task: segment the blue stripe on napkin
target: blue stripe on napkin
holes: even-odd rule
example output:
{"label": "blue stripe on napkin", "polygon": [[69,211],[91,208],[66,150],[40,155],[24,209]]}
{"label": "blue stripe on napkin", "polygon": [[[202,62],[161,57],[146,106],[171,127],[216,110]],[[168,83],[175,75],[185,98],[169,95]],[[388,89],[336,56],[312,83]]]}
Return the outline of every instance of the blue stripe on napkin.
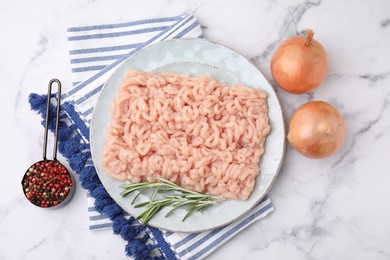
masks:
{"label": "blue stripe on napkin", "polygon": [[144,28],[140,29],[127,31],[122,32],[108,33],[94,34],[86,35],[74,36],[68,37],[68,41],[85,40],[91,39],[95,39],[108,38],[125,36],[130,35],[134,35],[146,33],[151,32],[156,32],[156,31],[160,32],[165,30],[169,28],[170,27],[165,26],[161,26],[159,27]]}
{"label": "blue stripe on napkin", "polygon": [[158,18],[135,21],[123,23],[112,24],[98,25],[90,26],[76,27],[72,27],[68,28],[67,32],[75,32],[86,31],[95,30],[110,29],[127,27],[131,27],[135,25],[147,24],[151,24],[155,23],[159,24],[163,22],[172,21],[176,21],[180,20],[184,17],[182,16],[175,16],[177,17]]}

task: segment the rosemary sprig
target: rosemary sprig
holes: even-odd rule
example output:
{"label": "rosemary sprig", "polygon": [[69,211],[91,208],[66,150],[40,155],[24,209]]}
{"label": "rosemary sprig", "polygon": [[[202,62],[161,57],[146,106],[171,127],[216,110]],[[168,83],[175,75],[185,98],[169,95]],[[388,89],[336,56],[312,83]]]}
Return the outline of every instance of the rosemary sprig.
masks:
{"label": "rosemary sprig", "polygon": [[[144,182],[133,184],[124,184],[119,186],[124,190],[120,194],[123,198],[136,191],[139,192],[131,202],[133,206],[138,197],[145,191],[153,188],[154,190],[149,201],[137,204],[133,207],[137,208],[146,207],[146,209],[140,215],[136,217],[142,224],[146,225],[152,217],[165,207],[172,206],[172,209],[164,217],[168,217],[174,213],[178,208],[185,208],[187,212],[181,221],[184,221],[194,213],[203,211],[209,207],[218,203],[226,199],[220,197],[216,197],[211,195],[185,189],[168,180],[161,178],[157,178],[160,182]],[[164,194],[161,199],[156,199],[157,194]]]}

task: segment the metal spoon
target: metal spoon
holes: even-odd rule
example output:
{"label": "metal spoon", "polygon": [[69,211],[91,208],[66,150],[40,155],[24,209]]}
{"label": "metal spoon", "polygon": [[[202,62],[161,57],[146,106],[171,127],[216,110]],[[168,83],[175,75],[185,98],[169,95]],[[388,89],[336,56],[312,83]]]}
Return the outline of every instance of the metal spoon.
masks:
{"label": "metal spoon", "polygon": [[[36,162],[28,168],[22,179],[22,186],[24,194],[31,203],[42,208],[58,208],[67,204],[73,196],[75,189],[75,183],[73,177],[64,165],[57,160],[57,148],[61,94],[61,82],[57,79],[52,79],[49,83],[48,88],[46,114],[46,122],[44,134],[43,155],[43,160]],[[58,90],[57,95],[57,106],[53,156],[52,160],[47,159],[46,155],[50,113],[50,108],[53,83],[57,83]]]}

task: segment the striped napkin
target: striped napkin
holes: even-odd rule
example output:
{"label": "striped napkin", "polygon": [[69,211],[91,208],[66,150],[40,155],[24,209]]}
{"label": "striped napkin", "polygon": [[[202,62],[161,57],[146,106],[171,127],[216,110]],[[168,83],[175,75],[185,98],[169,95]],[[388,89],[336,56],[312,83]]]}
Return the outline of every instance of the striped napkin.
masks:
{"label": "striped napkin", "polygon": [[[70,50],[70,62],[74,86],[63,95],[63,102],[70,102],[73,106],[70,112],[65,107],[65,112],[72,123],[79,132],[85,142],[89,144],[89,124],[92,116],[93,108],[99,93],[105,82],[116,68],[129,57],[147,45],[167,39],[178,38],[192,38],[203,37],[201,28],[194,16],[189,14],[179,16],[164,18],[150,19],[125,23],[98,25],[68,28],[67,34]],[[242,230],[254,222],[264,217],[274,210],[270,200],[267,195],[260,203],[243,218],[225,227],[206,232],[196,233],[187,233],[160,231],[154,228],[146,228],[151,240],[147,243],[155,243],[159,245],[159,251],[168,259],[201,259],[205,257]],[[95,200],[88,193],[89,230],[98,230],[111,228],[112,224],[109,218],[96,211],[94,206]]]}

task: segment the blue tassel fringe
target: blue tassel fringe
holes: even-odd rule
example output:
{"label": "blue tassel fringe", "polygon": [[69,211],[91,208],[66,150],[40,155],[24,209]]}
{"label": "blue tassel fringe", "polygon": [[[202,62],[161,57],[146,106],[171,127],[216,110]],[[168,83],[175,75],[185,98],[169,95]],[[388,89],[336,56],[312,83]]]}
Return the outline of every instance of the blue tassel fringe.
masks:
{"label": "blue tassel fringe", "polygon": [[[87,160],[92,156],[89,150],[89,145],[82,143],[82,138],[74,126],[67,126],[65,122],[60,121],[59,125],[58,142],[58,147],[61,154],[69,160],[69,164],[73,171],[77,173],[82,187],[88,190],[95,199],[95,207],[97,211],[109,217],[113,223],[113,233],[121,236],[127,243],[125,247],[125,251],[128,256],[132,256],[136,259],[147,259],[160,260],[165,259],[164,256],[154,257],[150,256],[153,249],[158,248],[158,245],[147,245],[146,241],[150,238],[146,232],[144,236],[140,237],[138,235],[146,229],[141,225],[132,217],[128,220],[124,217],[124,212],[109,195],[101,183],[94,167],[86,164]],[[29,96],[29,101],[31,110],[35,111],[42,116],[41,124],[45,126],[46,109],[47,95],[41,95],[33,93]],[[53,131],[55,126],[56,107],[52,104],[50,107],[49,130]],[[70,111],[74,111],[70,103],[66,103],[60,108]],[[80,129],[86,133],[90,131],[87,127]]]}

